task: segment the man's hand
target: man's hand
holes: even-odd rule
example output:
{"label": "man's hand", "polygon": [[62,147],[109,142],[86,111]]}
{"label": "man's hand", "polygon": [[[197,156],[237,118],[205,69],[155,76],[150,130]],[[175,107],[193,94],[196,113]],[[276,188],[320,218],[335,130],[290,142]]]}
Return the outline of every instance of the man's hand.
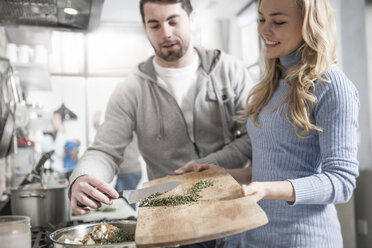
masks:
{"label": "man's hand", "polygon": [[[71,187],[71,207],[73,212],[77,214],[87,214],[90,210],[87,208],[77,206],[78,202],[84,205],[91,208],[96,209],[101,206],[101,202],[111,206],[112,201],[109,197],[116,199],[119,196],[115,189],[105,182],[92,176],[88,175],[83,175],[85,176],[78,177],[74,182]],[[108,196],[104,195],[107,194]]]}
{"label": "man's hand", "polygon": [[200,164],[193,160],[191,161],[190,161],[180,168],[173,172],[176,174],[174,175],[178,175],[190,172],[197,172],[209,169],[217,168],[221,168],[219,166],[211,164]]}

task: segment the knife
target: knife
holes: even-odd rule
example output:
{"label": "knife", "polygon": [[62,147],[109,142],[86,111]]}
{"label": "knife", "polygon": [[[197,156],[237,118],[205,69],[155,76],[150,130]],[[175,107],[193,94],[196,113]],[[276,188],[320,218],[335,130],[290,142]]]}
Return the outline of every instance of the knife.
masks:
{"label": "knife", "polygon": [[155,193],[164,193],[169,191],[173,189],[178,186],[181,182],[179,181],[172,181],[168,182],[162,183],[156,185],[140,189],[134,190],[126,190],[119,192],[119,197],[126,198],[128,202],[130,204],[138,202],[146,198]]}
{"label": "knife", "polygon": [[[125,198],[128,202],[130,204],[138,202],[148,197],[153,194],[158,193],[164,193],[169,191],[173,189],[182,183],[179,181],[171,181],[169,182],[161,183],[156,185],[140,189],[132,190],[126,190],[119,192],[119,198]],[[79,202],[76,204],[80,207],[86,208],[84,207],[87,207]],[[97,202],[99,202],[97,200],[89,196],[88,197]]]}

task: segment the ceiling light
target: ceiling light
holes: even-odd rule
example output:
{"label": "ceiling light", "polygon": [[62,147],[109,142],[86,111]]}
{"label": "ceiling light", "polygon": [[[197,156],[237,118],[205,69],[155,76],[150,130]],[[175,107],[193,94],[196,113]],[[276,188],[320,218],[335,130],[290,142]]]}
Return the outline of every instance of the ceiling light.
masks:
{"label": "ceiling light", "polygon": [[71,0],[67,0],[66,7],[64,8],[64,12],[70,15],[77,15],[79,13],[78,10],[72,7]]}

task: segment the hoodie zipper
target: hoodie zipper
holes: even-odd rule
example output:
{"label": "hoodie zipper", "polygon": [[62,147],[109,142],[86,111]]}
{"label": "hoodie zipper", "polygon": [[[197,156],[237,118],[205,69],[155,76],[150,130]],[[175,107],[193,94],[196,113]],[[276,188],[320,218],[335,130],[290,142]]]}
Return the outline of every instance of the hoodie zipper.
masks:
{"label": "hoodie zipper", "polygon": [[[198,156],[199,159],[200,157],[200,152],[195,142],[193,142],[191,138],[187,128],[187,124],[183,113],[177,102],[173,96],[165,89],[160,86],[156,83],[154,83],[154,85],[167,94],[171,98],[173,102],[176,106],[178,110],[181,115],[183,120],[184,126],[188,139],[193,146],[195,151]],[[193,124],[195,128],[195,126],[195,118],[193,118]],[[196,140],[195,136],[195,132],[194,133],[194,139]],[[199,93],[197,92],[195,96],[195,98],[196,100],[196,95]],[[195,101],[194,100],[194,105],[195,103]],[[195,130],[194,128],[194,132]],[[160,109],[160,106],[159,107]],[[194,115],[194,112],[193,113]]]}

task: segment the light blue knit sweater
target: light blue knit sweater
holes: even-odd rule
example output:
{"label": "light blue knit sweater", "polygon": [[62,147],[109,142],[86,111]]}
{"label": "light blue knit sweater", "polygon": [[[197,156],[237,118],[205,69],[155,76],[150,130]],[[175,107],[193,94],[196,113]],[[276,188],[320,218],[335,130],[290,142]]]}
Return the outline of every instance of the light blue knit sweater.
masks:
{"label": "light blue knit sweater", "polygon": [[[316,125],[323,128],[323,132],[311,132],[309,138],[298,139],[290,123],[285,119],[284,106],[273,112],[269,111],[278,105],[290,90],[289,86],[281,79],[270,101],[257,118],[262,127],[257,127],[248,120],[247,129],[252,142],[253,152],[253,172],[252,181],[274,181],[289,180],[294,187],[296,200],[294,204],[276,200],[262,200],[258,203],[267,213],[269,221],[267,225],[248,232],[247,236],[249,247],[263,247],[304,247],[319,248],[342,247],[342,239],[340,226],[334,204],[347,202],[352,194],[358,174],[357,147],[357,119],[359,108],[358,92],[350,80],[339,69],[329,69],[325,75],[332,83],[317,82],[314,93],[319,100],[311,114],[311,118]],[[287,69],[298,62],[300,57],[293,53],[280,59],[281,64]]]}

